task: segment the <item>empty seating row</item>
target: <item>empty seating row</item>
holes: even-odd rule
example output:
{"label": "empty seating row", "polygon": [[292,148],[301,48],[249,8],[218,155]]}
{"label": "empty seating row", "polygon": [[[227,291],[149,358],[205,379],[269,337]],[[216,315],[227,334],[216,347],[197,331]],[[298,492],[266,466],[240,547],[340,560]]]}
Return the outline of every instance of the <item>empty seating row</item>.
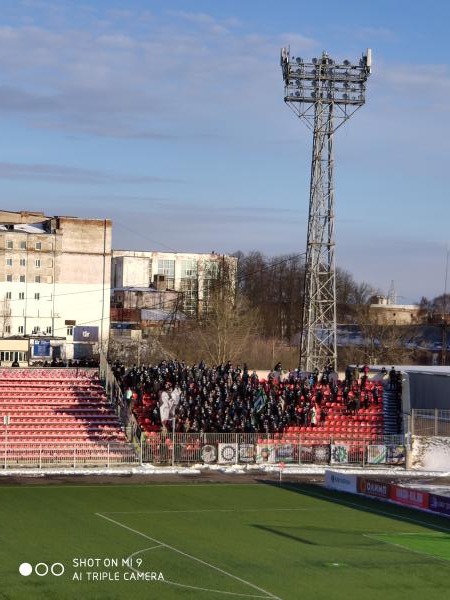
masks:
{"label": "empty seating row", "polygon": [[7,440],[9,445],[39,444],[41,449],[43,444],[53,446],[58,443],[73,444],[108,443],[126,444],[128,454],[130,449],[116,413],[108,401],[95,370],[76,373],[58,369],[0,369],[0,416],[9,416],[7,425],[0,422],[0,436]]}

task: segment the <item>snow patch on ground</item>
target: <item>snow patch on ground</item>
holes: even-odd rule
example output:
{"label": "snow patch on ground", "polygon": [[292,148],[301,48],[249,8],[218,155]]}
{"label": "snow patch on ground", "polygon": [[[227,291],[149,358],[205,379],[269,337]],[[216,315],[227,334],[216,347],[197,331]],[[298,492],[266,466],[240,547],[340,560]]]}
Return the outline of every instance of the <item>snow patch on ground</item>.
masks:
{"label": "snow patch on ground", "polygon": [[219,472],[231,475],[266,473],[272,473],[286,475],[324,475],[326,470],[338,471],[344,474],[352,474],[370,476],[374,478],[378,476],[391,476],[397,478],[443,478],[450,477],[450,471],[418,470],[406,470],[400,467],[383,468],[379,466],[375,468],[348,468],[324,465],[286,465],[281,467],[275,464],[253,465],[202,465],[198,464],[190,467],[174,467],[147,465],[133,467],[87,468],[61,468],[57,467],[41,469],[31,468],[11,468],[0,470],[0,477],[20,476],[25,477],[42,477],[60,475],[67,476],[80,475],[118,476],[125,475],[149,475],[153,476],[164,475],[188,475],[193,476],[209,472]]}

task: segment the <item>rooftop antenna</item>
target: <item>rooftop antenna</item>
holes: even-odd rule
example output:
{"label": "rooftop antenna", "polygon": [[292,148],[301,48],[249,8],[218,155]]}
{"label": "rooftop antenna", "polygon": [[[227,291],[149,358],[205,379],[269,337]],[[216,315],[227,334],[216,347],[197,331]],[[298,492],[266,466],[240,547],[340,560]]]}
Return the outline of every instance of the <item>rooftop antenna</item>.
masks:
{"label": "rooftop antenna", "polygon": [[391,280],[391,282],[388,293],[387,298],[388,304],[391,305],[395,305],[397,302],[397,296],[395,288],[395,284],[394,280]]}

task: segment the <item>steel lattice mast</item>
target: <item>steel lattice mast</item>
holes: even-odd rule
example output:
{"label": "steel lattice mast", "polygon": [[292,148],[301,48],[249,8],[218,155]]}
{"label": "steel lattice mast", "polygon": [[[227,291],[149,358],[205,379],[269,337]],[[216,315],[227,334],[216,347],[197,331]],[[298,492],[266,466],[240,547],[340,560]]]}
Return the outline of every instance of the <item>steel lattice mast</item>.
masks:
{"label": "steel lattice mast", "polygon": [[339,65],[324,52],[320,58],[314,58],[309,62],[305,62],[300,58],[290,57],[289,47],[281,50],[281,63],[285,88],[284,100],[297,116],[302,119],[313,133],[313,140],[305,273],[302,325],[299,368],[310,373],[316,368],[322,371],[327,365],[337,370],[336,325],[336,281],[335,266],[333,133],[365,103],[366,82],[371,72],[371,51],[367,50],[357,65],[345,60]]}

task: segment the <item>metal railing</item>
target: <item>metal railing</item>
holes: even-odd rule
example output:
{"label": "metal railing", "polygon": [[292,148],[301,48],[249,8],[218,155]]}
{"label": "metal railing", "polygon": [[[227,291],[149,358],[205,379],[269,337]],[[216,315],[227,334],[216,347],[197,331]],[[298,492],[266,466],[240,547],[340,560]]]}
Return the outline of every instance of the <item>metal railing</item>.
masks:
{"label": "metal railing", "polygon": [[267,435],[246,433],[214,433],[192,434],[181,433],[171,434],[155,433],[148,436],[142,436],[141,441],[140,454],[142,462],[159,465],[194,464],[277,464],[281,463],[290,464],[404,464],[406,450],[404,435],[371,437],[335,436],[331,437],[296,434],[287,438],[278,434]]}
{"label": "metal railing", "polygon": [[300,434],[282,439],[278,434],[261,436],[261,434],[194,434],[178,433],[171,435],[157,433],[150,436],[141,435],[139,444],[113,442],[53,443],[32,443],[9,441],[6,436],[0,443],[0,464],[4,469],[30,467],[42,469],[60,467],[74,469],[86,467],[106,467],[149,464],[161,466],[180,465],[245,465],[314,464],[395,465],[404,464],[406,448],[404,436],[379,436],[379,438],[343,437],[310,439]]}
{"label": "metal railing", "polygon": [[60,443],[47,444],[18,442],[8,442],[2,441],[0,445],[0,463],[4,469],[11,468],[46,468],[63,467],[72,469],[86,467],[103,467],[107,468],[115,466],[135,464],[139,464],[140,458],[133,445],[115,442],[83,443],[70,444]]}
{"label": "metal railing", "polygon": [[440,409],[412,409],[411,414],[409,417],[409,430],[411,435],[424,436],[450,437],[450,410]]}

